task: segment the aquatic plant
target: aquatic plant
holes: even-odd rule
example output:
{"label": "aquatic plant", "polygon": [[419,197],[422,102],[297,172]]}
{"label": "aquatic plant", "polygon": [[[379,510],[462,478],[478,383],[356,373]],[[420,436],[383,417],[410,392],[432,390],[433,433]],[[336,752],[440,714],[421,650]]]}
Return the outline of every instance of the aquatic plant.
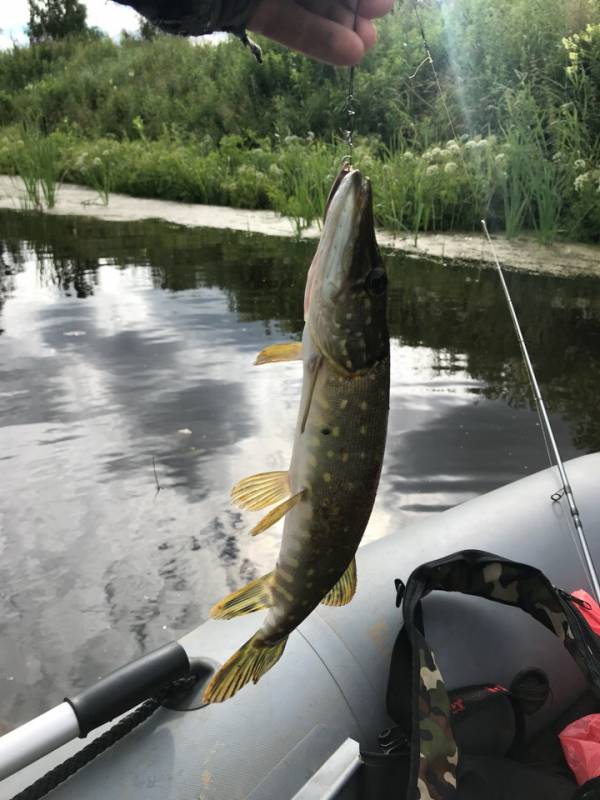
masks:
{"label": "aquatic plant", "polygon": [[[408,233],[416,240],[423,231],[478,231],[482,215],[494,226],[512,236],[532,228],[542,241],[551,241],[560,233],[590,238],[599,233],[600,197],[587,182],[600,162],[599,152],[574,132],[572,119],[554,119],[551,140],[546,142],[548,128],[542,119],[537,129],[519,121],[516,111],[502,136],[478,136],[428,147],[422,153],[399,138],[396,146],[387,147],[363,137],[356,138],[354,161],[373,180],[376,223],[393,231]],[[0,170],[20,174],[26,183],[30,205],[38,208],[53,197],[44,193],[60,175],[64,180],[89,186],[107,203],[111,192],[180,201],[251,208],[268,208],[289,216],[298,239],[310,224],[321,219],[329,187],[348,148],[342,140],[323,141],[310,137],[254,138],[250,141],[236,135],[223,137],[217,146],[209,136],[198,139],[166,129],[159,140],[101,138],[91,142],[72,129],[59,130],[26,144],[19,129],[13,128],[0,135]],[[40,164],[48,161],[48,176],[42,182]]]}
{"label": "aquatic plant", "polygon": [[61,175],[61,154],[55,140],[51,137],[45,136],[29,125],[25,125],[21,129],[12,152],[14,172],[22,179],[25,190],[25,203],[35,209],[41,209],[44,205],[50,209],[55,206],[59,180]]}

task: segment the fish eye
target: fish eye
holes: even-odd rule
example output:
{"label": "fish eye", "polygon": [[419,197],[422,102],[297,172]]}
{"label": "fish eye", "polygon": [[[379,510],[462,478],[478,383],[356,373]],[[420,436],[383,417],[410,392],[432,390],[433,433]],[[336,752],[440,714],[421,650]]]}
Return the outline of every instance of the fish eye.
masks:
{"label": "fish eye", "polygon": [[366,278],[366,289],[369,294],[375,296],[380,296],[384,294],[387,288],[387,276],[385,271],[382,267],[377,267],[368,274]]}

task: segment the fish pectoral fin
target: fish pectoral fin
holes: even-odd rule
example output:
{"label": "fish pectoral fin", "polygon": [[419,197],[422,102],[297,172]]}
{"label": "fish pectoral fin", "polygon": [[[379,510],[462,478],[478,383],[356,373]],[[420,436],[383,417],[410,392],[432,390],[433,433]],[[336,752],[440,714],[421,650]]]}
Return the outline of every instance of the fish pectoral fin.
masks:
{"label": "fish pectoral fin", "polygon": [[287,636],[273,644],[268,644],[263,641],[258,632],[238,650],[234,653],[212,678],[204,691],[202,700],[206,703],[222,702],[232,697],[238,690],[251,681],[255,684],[270,669],[275,665],[280,658],[287,642]]}
{"label": "fish pectoral fin", "polygon": [[274,471],[272,472],[259,473],[240,480],[231,490],[231,498],[235,505],[243,509],[258,510],[278,502],[287,497],[291,493],[288,471]]}
{"label": "fish pectoral fin", "polygon": [[320,355],[311,356],[308,367],[309,369],[309,381],[310,381],[306,400],[306,404],[303,411],[301,425],[300,427],[301,433],[304,433],[310,410],[313,396],[316,385],[319,370],[323,362],[323,357]]}
{"label": "fish pectoral fin", "polygon": [[356,562],[354,558],[340,579],[321,601],[321,604],[332,606],[340,606],[348,604],[353,598],[356,591],[357,578]]}
{"label": "fish pectoral fin", "polygon": [[258,535],[269,528],[277,522],[289,511],[302,500],[305,494],[305,490],[303,489],[270,511],[250,532],[252,536]]}
{"label": "fish pectoral fin", "polygon": [[210,617],[216,619],[228,619],[268,608],[272,603],[272,598],[270,587],[272,572],[252,581],[240,589],[228,595],[212,607],[210,611]]}
{"label": "fish pectoral fin", "polygon": [[265,348],[257,355],[254,365],[260,365],[270,363],[298,361],[302,361],[302,342],[289,342],[291,343],[275,344]]}

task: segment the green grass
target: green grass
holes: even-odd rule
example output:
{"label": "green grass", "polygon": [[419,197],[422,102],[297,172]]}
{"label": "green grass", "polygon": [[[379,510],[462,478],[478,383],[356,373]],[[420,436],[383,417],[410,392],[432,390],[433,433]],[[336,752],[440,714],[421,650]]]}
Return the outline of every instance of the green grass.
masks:
{"label": "green grass", "polygon": [[58,143],[54,137],[41,135],[36,129],[29,126],[24,126],[16,134],[8,158],[12,161],[12,170],[9,164],[9,171],[14,172],[22,178],[25,189],[25,195],[24,202],[26,206],[38,210],[44,207],[51,208],[55,207],[58,184],[61,178],[61,154]]}
{"label": "green grass", "polygon": [[[91,142],[70,131],[57,131],[45,137],[14,128],[0,131],[0,171],[21,175],[32,207],[53,206],[59,178],[95,189],[101,202],[108,204],[111,192],[186,202],[275,210],[289,217],[299,238],[306,227],[321,218],[328,192],[346,151],[343,141],[321,142],[312,137],[254,141],[252,147],[239,136],[223,137],[220,144],[167,133],[158,140],[101,138]],[[587,159],[575,158],[582,150],[552,158],[539,130],[529,122],[521,125],[515,110],[513,124],[507,127],[504,138],[476,136],[431,147],[418,154],[400,143],[388,149],[358,138],[353,163],[373,179],[376,223],[390,230],[412,236],[416,241],[421,232],[476,231],[483,216],[494,229],[513,236],[530,229],[546,244],[563,234],[568,237],[581,230],[581,214],[589,221],[600,219],[600,160],[597,151],[587,150]]]}

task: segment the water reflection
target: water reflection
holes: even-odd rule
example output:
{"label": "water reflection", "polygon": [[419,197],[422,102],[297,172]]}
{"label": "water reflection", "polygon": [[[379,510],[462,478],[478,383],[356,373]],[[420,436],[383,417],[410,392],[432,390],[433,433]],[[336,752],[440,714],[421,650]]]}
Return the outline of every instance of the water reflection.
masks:
{"label": "water reflection", "polygon": [[[253,368],[253,355],[270,341],[299,337],[305,274],[314,246],[219,232],[191,231],[153,222],[126,225],[5,213],[0,216],[0,416],[0,467],[4,492],[0,501],[0,718],[16,722],[30,717],[124,661],[181,633],[204,619],[211,603],[227,591],[270,569],[279,545],[277,529],[251,541],[245,533],[253,520],[230,507],[227,493],[237,478],[255,471],[287,468],[301,376],[295,363]],[[389,440],[380,492],[365,540],[396,532],[415,515],[438,511],[545,466],[545,454],[509,319],[494,273],[388,257],[391,278],[392,390]],[[600,302],[597,281],[509,275],[509,281],[565,457],[600,448],[600,430],[594,407],[599,387]],[[161,489],[157,495],[153,463]]]}

